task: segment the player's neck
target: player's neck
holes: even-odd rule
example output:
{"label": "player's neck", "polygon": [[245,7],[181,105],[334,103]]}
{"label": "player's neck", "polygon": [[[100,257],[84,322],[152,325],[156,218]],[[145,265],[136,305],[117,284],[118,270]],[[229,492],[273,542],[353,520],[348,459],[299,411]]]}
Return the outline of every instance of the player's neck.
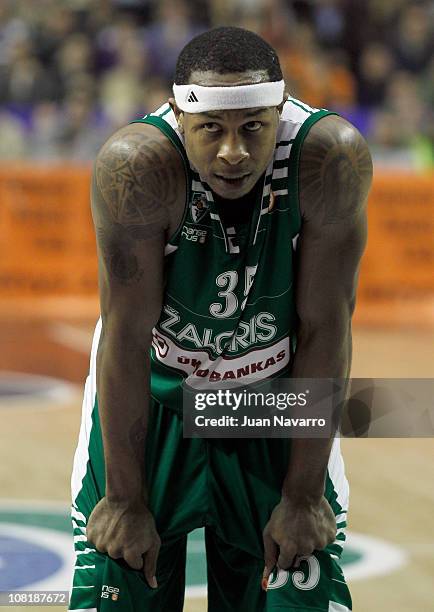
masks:
{"label": "player's neck", "polygon": [[214,193],[214,199],[224,220],[226,225],[233,223],[245,223],[250,220],[257,198],[259,189],[262,189],[263,181],[263,177],[262,175],[250,192],[239,198],[235,199],[225,199]]}

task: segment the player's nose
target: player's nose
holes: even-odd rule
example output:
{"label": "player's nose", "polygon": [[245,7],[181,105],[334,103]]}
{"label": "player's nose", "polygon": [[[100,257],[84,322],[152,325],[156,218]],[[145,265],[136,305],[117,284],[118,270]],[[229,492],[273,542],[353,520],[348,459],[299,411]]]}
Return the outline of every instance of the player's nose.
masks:
{"label": "player's nose", "polygon": [[218,159],[227,163],[231,165],[237,165],[249,158],[249,153],[245,147],[244,143],[239,139],[231,138],[226,140],[220,145],[219,151],[217,155]]}

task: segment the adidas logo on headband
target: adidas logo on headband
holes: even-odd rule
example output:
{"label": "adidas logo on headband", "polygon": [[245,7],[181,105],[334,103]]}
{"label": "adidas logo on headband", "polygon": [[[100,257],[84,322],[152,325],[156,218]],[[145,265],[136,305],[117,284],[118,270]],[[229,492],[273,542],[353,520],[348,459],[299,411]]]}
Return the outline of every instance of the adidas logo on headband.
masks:
{"label": "adidas logo on headband", "polygon": [[199,101],[193,90],[190,90],[187,96],[186,101],[190,103],[198,102]]}

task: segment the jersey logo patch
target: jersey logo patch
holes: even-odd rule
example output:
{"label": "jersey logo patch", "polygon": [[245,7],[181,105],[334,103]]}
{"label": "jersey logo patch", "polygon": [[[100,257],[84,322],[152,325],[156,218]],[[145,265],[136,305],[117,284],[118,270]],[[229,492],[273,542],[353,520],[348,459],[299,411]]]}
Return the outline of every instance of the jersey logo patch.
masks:
{"label": "jersey logo patch", "polygon": [[204,193],[195,192],[192,197],[191,210],[191,214],[193,222],[196,223],[203,219],[208,212],[209,208],[209,204]]}
{"label": "jersey logo patch", "polygon": [[119,598],[120,589],[119,588],[108,585],[102,585],[101,598],[104,599],[110,599],[113,601],[117,601]]}
{"label": "jersey logo patch", "polygon": [[153,337],[152,344],[160,359],[164,359],[169,351],[169,347],[165,339],[154,331],[153,329]]}

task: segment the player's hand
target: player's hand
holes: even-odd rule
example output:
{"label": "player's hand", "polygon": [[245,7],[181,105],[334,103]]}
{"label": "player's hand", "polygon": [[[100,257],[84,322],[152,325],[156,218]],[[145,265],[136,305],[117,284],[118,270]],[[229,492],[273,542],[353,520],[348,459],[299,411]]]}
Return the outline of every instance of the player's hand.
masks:
{"label": "player's hand", "polygon": [[125,503],[110,502],[104,497],[97,504],[90,515],[87,526],[87,539],[94,544],[99,552],[106,553],[114,559],[123,558],[130,567],[137,570],[142,569],[148,584],[153,588],[157,588],[156,573],[157,560],[161,542],[156,529],[153,516],[144,504],[136,504],[132,506]]}
{"label": "player's hand", "polygon": [[288,498],[283,498],[273,511],[263,533],[265,564],[262,585],[265,590],[271,573],[276,565],[282,569],[297,568],[300,562],[299,557],[311,555],[314,550],[321,550],[334,541],[336,536],[336,523],[334,514],[327,500],[323,496],[318,503],[303,503],[293,501]]}

